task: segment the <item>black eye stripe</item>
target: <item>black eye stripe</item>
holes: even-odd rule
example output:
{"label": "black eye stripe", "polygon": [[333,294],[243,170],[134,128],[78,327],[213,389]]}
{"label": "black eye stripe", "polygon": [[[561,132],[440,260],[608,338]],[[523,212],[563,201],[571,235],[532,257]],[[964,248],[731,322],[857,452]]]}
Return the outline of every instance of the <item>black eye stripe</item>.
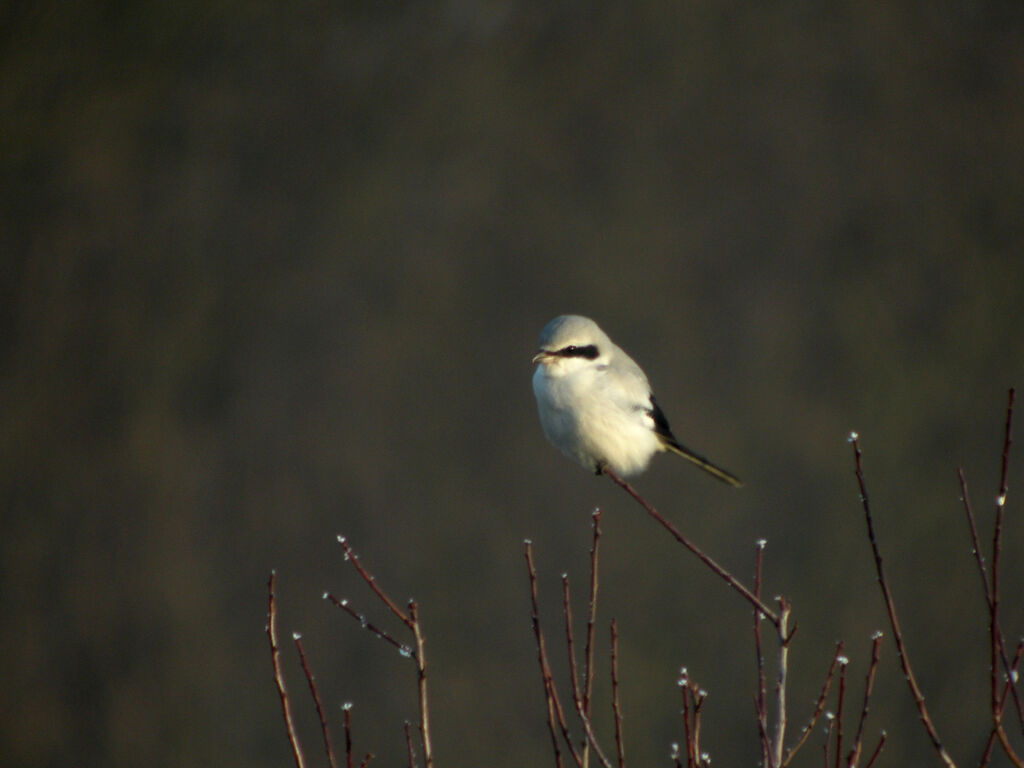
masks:
{"label": "black eye stripe", "polygon": [[557,351],[557,355],[564,357],[582,357],[589,360],[597,359],[599,353],[596,345],[589,345],[583,346],[569,345]]}

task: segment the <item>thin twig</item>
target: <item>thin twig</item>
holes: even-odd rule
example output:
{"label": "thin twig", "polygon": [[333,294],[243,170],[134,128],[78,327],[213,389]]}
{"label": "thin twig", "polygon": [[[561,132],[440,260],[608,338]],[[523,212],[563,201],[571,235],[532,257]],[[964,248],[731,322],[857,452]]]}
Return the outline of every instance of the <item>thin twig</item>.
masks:
{"label": "thin twig", "polygon": [[623,720],[619,698],[618,657],[618,644],[617,621],[613,618],[610,623],[610,665],[613,719],[618,768],[625,768],[623,731]]}
{"label": "thin twig", "polygon": [[779,627],[780,617],[760,600],[728,571],[689,540],[669,521],[665,518],[652,506],[628,483],[622,479],[610,468],[603,466],[601,471],[624,490],[647,511],[649,515],[670,532],[674,538],[696,556],[715,573],[722,578],[737,592],[756,609],[761,611],[775,626]]}
{"label": "thin twig", "polygon": [[365,768],[374,757],[374,753],[368,751],[364,758],[360,764],[360,768]]}
{"label": "thin twig", "polygon": [[[963,468],[959,466],[958,475],[962,502],[970,533],[972,550],[982,583],[983,593],[989,613],[990,653],[990,707],[994,729],[1001,728],[1007,691],[1004,687],[1002,697],[999,697],[997,667],[1001,663],[1009,685],[1009,692],[1012,696],[1020,719],[1021,706],[1016,687],[1012,682],[1011,666],[1006,654],[1002,633],[997,628],[998,600],[992,593],[993,585],[998,586],[997,578],[990,584],[980,547],[975,518],[969,496],[967,482]],[[986,757],[996,735],[993,730],[986,748]]]}
{"label": "thin twig", "polygon": [[[584,678],[582,708],[588,719],[591,712],[591,701],[595,671],[594,657],[596,616],[598,599],[599,575],[599,545],[601,534],[600,523],[602,512],[597,507],[592,514],[592,542],[590,552],[590,578],[588,602],[588,611],[584,657]],[[587,764],[587,752],[585,747],[583,757],[585,768]]]}
{"label": "thin twig", "polygon": [[[583,695],[579,686],[575,649],[569,582],[568,574],[563,573],[562,577],[563,597],[563,613],[565,621],[565,630],[573,706],[577,710],[586,712]],[[582,768],[586,768],[589,764],[589,741],[584,737],[581,747]]]}
{"label": "thin twig", "polygon": [[[762,765],[768,766],[771,752],[767,722],[768,716],[766,698],[767,684],[760,626],[765,616],[755,607],[753,613],[753,623],[757,676],[757,685],[755,697],[755,708],[762,755]],[[756,599],[761,600],[762,572],[764,548],[767,542],[763,538],[756,543],[753,589]]]}
{"label": "thin twig", "polygon": [[325,592],[322,596],[341,609],[359,623],[361,627],[396,648],[403,657],[411,658],[413,653],[409,646],[397,640],[386,631],[378,627],[368,620],[366,616],[353,609],[347,599],[339,599],[331,593]]}
{"label": "thin twig", "polygon": [[701,717],[703,704],[706,697],[706,692],[699,688],[695,688],[691,692],[693,696],[694,706],[694,746],[696,758],[696,764],[699,766],[705,766],[709,761],[704,759],[705,757],[700,747],[701,741]]}
{"label": "thin twig", "polygon": [[352,707],[351,703],[347,702],[342,706],[343,714],[346,751],[346,768],[353,768],[352,738],[351,723],[351,711]]}
{"label": "thin twig", "polygon": [[[996,501],[995,521],[993,534],[991,578],[991,607],[990,630],[993,657],[991,668],[991,692],[994,718],[1001,714],[996,708],[996,700],[998,688],[996,654],[1000,657],[1005,672],[1010,680],[1008,663],[999,622],[999,570],[1003,523],[1008,486],[1009,455],[1012,444],[1012,425],[1015,396],[1015,389],[1009,388],[1001,458],[999,489]],[[1011,685],[1011,691],[1015,705],[1020,727],[1024,732],[1024,712],[1015,685]],[[1020,761],[1012,755],[1008,754],[1017,765]],[[1001,739],[1005,749],[1009,740]]]}
{"label": "thin twig", "polygon": [[532,543],[528,539],[524,543],[524,554],[527,565],[531,600],[531,619],[538,650],[538,661],[541,671],[547,711],[547,718],[556,764],[559,768],[563,765],[556,727],[556,722],[560,728],[575,763],[581,766],[581,759],[569,734],[563,711],[558,697],[547,656],[543,632],[540,625],[539,614],[536,570],[534,565],[532,553]]}
{"label": "thin twig", "polygon": [[425,650],[425,641],[419,620],[418,605],[414,600],[410,600],[408,606],[410,621],[416,647],[415,659],[417,668],[418,696],[420,716],[420,723],[419,728],[421,736],[424,754],[424,768],[432,768],[433,763],[432,750],[429,722],[429,714]]}
{"label": "thin twig", "polygon": [[299,633],[293,633],[294,642],[298,651],[300,662],[313,698],[319,720],[326,753],[330,767],[336,768],[336,763],[325,715],[318,689],[315,683],[314,678],[306,657]]}
{"label": "thin twig", "polygon": [[563,601],[563,611],[569,668],[573,700],[576,707],[582,706],[583,696],[578,679],[578,672],[576,659],[570,593],[569,579],[568,574],[562,573]]}
{"label": "thin twig", "polygon": [[[1018,675],[1018,666],[1024,653],[1024,640],[1021,640],[1016,647],[1014,656],[1011,661],[1010,666],[1010,676],[1004,682],[998,705],[1000,712],[1005,707],[1011,687],[1011,680]],[[996,740],[996,731],[1001,726],[993,724],[981,759],[978,764],[979,768],[985,768],[991,759],[991,752]]]}
{"label": "thin twig", "polygon": [[700,748],[701,712],[707,693],[696,684],[689,676],[686,667],[680,669],[680,674],[677,683],[680,688],[683,701],[682,713],[683,717],[684,735],[687,757],[687,766],[699,767],[709,763],[702,754]]}
{"label": "thin twig", "polygon": [[[347,600],[340,600],[326,591],[323,596],[360,623],[363,628],[395,647],[403,657],[412,659],[416,665],[419,712],[419,731],[424,754],[424,768],[432,768],[433,763],[428,700],[425,649],[425,640],[419,619],[417,602],[410,600],[408,604],[408,613],[399,608],[396,602],[378,585],[374,576],[361,565],[358,555],[354,552],[344,536],[338,535],[337,540],[344,553],[345,560],[349,562],[375,595],[413,634],[414,649],[398,641],[386,631],[374,625],[362,614],[350,607]],[[412,760],[412,746],[409,742],[410,760]]]}
{"label": "thin twig", "polygon": [[846,678],[846,671],[848,662],[847,658],[844,656],[839,659],[840,666],[839,671],[839,681],[835,720],[836,727],[835,768],[840,768],[840,763],[842,758],[843,736],[843,708],[845,696]]}
{"label": "thin twig", "polygon": [[862,752],[863,732],[869,710],[870,697],[873,691],[875,677],[880,657],[880,650],[883,634],[878,630],[872,637],[872,648],[871,657],[866,675],[863,700],[862,706],[854,741],[854,745],[848,756],[847,762],[848,768],[855,768]]}
{"label": "thin twig", "polygon": [[785,732],[787,723],[786,700],[786,693],[788,669],[788,658],[789,640],[793,634],[787,635],[791,607],[784,597],[779,597],[779,620],[777,626],[779,637],[779,645],[777,665],[776,700],[776,725],[773,744],[773,766],[782,766]]}
{"label": "thin twig", "polygon": [[407,752],[408,768],[416,768],[415,753],[414,745],[411,730],[411,724],[407,719],[404,723],[404,730]]}
{"label": "thin twig", "polygon": [[834,716],[830,712],[826,714],[827,723],[823,745],[823,768],[829,768],[831,739],[835,724]]}
{"label": "thin twig", "polygon": [[363,568],[357,555],[351,548],[344,536],[338,535],[337,540],[344,552],[345,560],[351,563],[357,572],[377,596],[392,612],[402,622],[411,630],[413,628],[411,619],[398,606],[377,584],[375,577]]}
{"label": "thin twig", "polygon": [[277,638],[276,619],[275,591],[276,571],[271,571],[268,583],[268,614],[267,631],[270,647],[274,679],[279,694],[288,738],[297,768],[304,768],[305,764],[304,758],[295,727],[283,675],[280,668],[279,649]]}
{"label": "thin twig", "polygon": [[786,753],[785,758],[781,764],[781,768],[786,768],[790,763],[799,749],[803,746],[811,734],[824,709],[838,663],[844,647],[843,641],[838,641],[827,671],[823,685],[811,716],[801,732],[797,742]]}
{"label": "thin twig", "polygon": [[696,764],[696,758],[697,754],[693,728],[691,724],[691,697],[692,693],[686,668],[681,668],[680,673],[679,684],[683,701],[682,715],[683,719],[684,742],[687,759],[687,768],[693,768]]}
{"label": "thin twig", "polygon": [[610,762],[601,749],[597,741],[589,718],[581,709],[576,711],[581,721],[587,739],[592,747],[596,756],[604,768],[613,768]]}
{"label": "thin twig", "polygon": [[884,572],[882,559],[875,535],[867,490],[862,467],[862,456],[858,437],[855,432],[849,437],[854,449],[855,472],[860,492],[860,497],[866,520],[868,536],[874,558],[879,585],[890,623],[900,663],[919,714],[920,719],[941,761],[949,768],[955,768],[955,763],[944,747],[928,713],[923,694],[915,678],[899,625],[895,605]]}
{"label": "thin twig", "polygon": [[868,762],[864,768],[871,768],[881,753],[887,738],[887,733],[883,730],[880,735],[879,740]]}

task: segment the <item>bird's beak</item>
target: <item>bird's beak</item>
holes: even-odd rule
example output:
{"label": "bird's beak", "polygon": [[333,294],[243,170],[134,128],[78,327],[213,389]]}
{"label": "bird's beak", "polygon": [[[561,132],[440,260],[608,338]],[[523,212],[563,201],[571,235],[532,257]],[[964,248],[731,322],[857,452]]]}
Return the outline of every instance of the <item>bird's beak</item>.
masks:
{"label": "bird's beak", "polygon": [[550,353],[544,350],[540,350],[532,357],[532,363],[545,363],[552,357]]}

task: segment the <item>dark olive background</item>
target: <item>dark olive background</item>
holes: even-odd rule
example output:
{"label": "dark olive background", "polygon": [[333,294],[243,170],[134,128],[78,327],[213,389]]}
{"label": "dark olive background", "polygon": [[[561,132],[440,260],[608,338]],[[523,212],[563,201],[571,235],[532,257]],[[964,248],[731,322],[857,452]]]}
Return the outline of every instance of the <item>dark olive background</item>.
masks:
{"label": "dark olive background", "polygon": [[[708,691],[704,743],[718,766],[756,763],[750,614],[745,605],[610,484],[567,462],[542,439],[530,386],[530,357],[542,324],[564,311],[590,314],[645,367],[678,437],[746,479],[737,492],[665,456],[636,485],[711,554],[749,580],[755,540],[766,537],[766,595],[789,595],[800,627],[791,651],[791,734],[807,717],[836,639],[845,639],[851,661],[847,709],[858,703],[873,631],[887,630],[868,734],[890,733],[882,766],[925,765],[934,759],[900,675],[874,580],[846,435],[860,431],[878,530],[913,658],[935,720],[955,757],[972,765],[986,738],[986,618],[957,495],[956,466],[964,465],[988,542],[1008,386],[1024,384],[1024,12],[1018,2],[501,2],[84,2],[7,4],[0,13],[0,492],[4,522],[0,545],[0,764],[15,766],[289,765],[264,632],[267,573],[278,570],[282,636],[301,630],[339,741],[342,702],[352,701],[357,752],[375,751],[375,765],[404,765],[403,720],[416,718],[412,668],[320,597],[325,588],[388,621],[342,558],[334,537],[344,532],[395,599],[418,599],[428,641],[437,765],[551,765],[529,616],[521,540],[534,540],[550,647],[562,672],[558,575],[568,571],[581,599],[593,507],[604,509],[597,730],[608,744],[606,621],[618,618],[629,764],[667,766],[670,743],[682,739],[676,671],[683,664]],[[1020,487],[1024,456],[1012,465],[1005,548],[1004,620],[1011,639],[1024,631]],[[283,658],[310,759],[322,758],[315,717],[290,643]],[[802,763],[817,765],[820,736]]]}

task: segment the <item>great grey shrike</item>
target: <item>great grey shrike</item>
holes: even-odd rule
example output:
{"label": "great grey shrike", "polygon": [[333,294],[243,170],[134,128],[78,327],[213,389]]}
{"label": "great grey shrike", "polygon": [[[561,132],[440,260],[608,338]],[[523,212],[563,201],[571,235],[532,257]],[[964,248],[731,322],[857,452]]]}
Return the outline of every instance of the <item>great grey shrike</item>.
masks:
{"label": "great grey shrike", "polygon": [[550,321],[541,331],[538,351],[532,360],[537,366],[533,378],[533,388],[544,433],[554,446],[589,470],[600,475],[605,467],[623,477],[643,472],[656,452],[670,451],[683,457],[720,480],[734,486],[743,485],[738,478],[678,442],[655,399],[643,370],[590,319],[579,315],[562,315]]}

